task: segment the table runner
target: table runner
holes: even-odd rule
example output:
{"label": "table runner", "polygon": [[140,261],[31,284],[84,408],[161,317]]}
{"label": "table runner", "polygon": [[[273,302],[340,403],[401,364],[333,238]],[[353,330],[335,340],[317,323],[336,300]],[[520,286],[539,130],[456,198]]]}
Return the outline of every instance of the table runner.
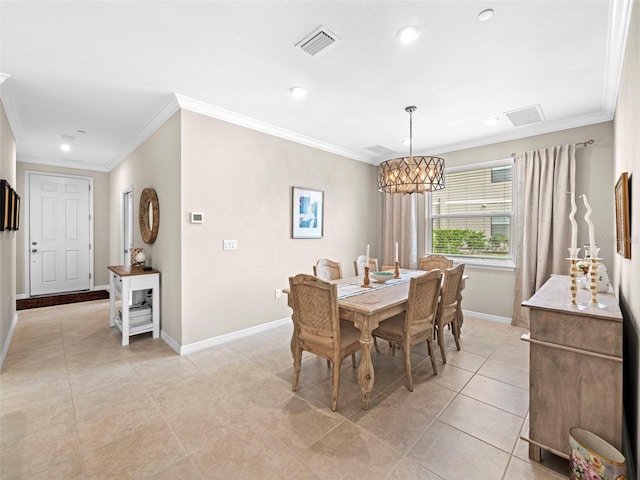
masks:
{"label": "table runner", "polygon": [[355,282],[338,286],[338,293],[337,295],[338,299],[343,299],[391,286],[396,284],[409,282],[411,278],[419,276],[427,272],[424,271],[406,270],[400,273],[400,278],[387,280],[386,282],[380,283],[370,278],[371,282],[369,288],[362,287],[362,278]]}

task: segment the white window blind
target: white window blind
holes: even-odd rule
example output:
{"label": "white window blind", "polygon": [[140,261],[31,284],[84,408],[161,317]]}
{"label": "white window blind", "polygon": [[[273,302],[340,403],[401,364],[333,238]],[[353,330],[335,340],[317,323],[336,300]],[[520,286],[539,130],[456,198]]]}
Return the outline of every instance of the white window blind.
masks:
{"label": "white window blind", "polygon": [[426,254],[433,253],[443,254],[471,264],[475,263],[490,265],[513,266],[514,204],[513,169],[513,158],[498,161],[446,169],[445,175],[445,189],[426,194],[425,242]]}

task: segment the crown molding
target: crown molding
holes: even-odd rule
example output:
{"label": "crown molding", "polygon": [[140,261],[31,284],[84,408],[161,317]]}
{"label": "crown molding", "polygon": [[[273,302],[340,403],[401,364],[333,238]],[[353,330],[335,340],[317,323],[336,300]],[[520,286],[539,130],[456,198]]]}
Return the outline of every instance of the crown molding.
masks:
{"label": "crown molding", "polygon": [[104,167],[106,172],[110,172],[123,161],[137,148],[155,132],[159,128],[174,114],[178,111],[180,107],[176,99],[176,96],[172,94],[168,99],[156,112],[147,123],[145,127],[140,132],[126,148],[110,162]]}
{"label": "crown molding", "polygon": [[435,152],[434,155],[445,155],[449,152],[490,145],[507,141],[516,140],[560,131],[610,121],[613,119],[613,115],[609,115],[603,111],[595,114],[591,114],[555,121],[547,121],[537,124],[524,127],[513,127],[513,130],[500,133],[490,137],[483,137],[466,141],[449,144],[437,145],[428,150]]}
{"label": "crown molding", "polygon": [[181,108],[210,117],[274,136],[348,158],[366,163],[372,163],[375,157],[366,155],[312,138],[236,113],[178,94],[174,95]]}
{"label": "crown molding", "polygon": [[622,72],[631,17],[631,11],[633,4],[633,0],[614,0],[610,2],[609,19],[609,33],[606,52],[605,77],[603,91],[603,106],[604,112],[614,118],[620,82],[622,77]]}
{"label": "crown molding", "polygon": [[16,144],[21,140],[23,136],[21,124],[17,109],[15,103],[12,84],[11,75],[0,72],[0,101],[2,101],[7,119],[11,128]]}
{"label": "crown molding", "polygon": [[106,173],[111,171],[100,165],[92,164],[81,161],[77,161],[61,159],[53,159],[30,156],[18,155],[16,160],[17,162],[64,168],[77,170],[101,172]]}

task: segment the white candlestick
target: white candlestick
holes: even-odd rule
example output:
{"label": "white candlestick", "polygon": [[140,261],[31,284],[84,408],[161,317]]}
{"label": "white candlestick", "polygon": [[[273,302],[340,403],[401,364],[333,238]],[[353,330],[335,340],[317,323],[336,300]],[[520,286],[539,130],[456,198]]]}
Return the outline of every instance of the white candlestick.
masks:
{"label": "white candlestick", "polygon": [[398,259],[398,242],[396,242],[395,245],[395,260],[396,262],[400,261]]}
{"label": "white candlestick", "polygon": [[594,251],[595,247],[595,240],[594,227],[593,222],[589,219],[592,212],[592,209],[589,203],[585,194],[580,196],[582,197],[587,211],[584,217],[587,224],[588,224],[589,230],[590,252],[591,256],[595,255]]}
{"label": "white candlestick", "polygon": [[575,199],[575,193],[570,191],[571,195],[571,211],[569,217],[570,222],[572,227],[571,236],[571,248],[574,252],[577,247],[577,223],[575,219],[575,214],[577,210]]}
{"label": "white candlestick", "polygon": [[366,261],[365,266],[369,266],[370,247],[370,246],[371,245],[367,244],[366,251]]}

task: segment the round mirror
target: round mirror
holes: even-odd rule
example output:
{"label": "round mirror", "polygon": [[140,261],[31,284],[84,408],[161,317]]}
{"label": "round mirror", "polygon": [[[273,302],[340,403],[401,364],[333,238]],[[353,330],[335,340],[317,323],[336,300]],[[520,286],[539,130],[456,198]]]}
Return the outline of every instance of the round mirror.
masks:
{"label": "round mirror", "polygon": [[159,204],[157,195],[154,189],[150,188],[145,188],[142,192],[140,200],[139,211],[139,222],[141,235],[144,242],[148,244],[154,243],[158,234],[159,224],[159,218],[160,214],[159,209]]}

